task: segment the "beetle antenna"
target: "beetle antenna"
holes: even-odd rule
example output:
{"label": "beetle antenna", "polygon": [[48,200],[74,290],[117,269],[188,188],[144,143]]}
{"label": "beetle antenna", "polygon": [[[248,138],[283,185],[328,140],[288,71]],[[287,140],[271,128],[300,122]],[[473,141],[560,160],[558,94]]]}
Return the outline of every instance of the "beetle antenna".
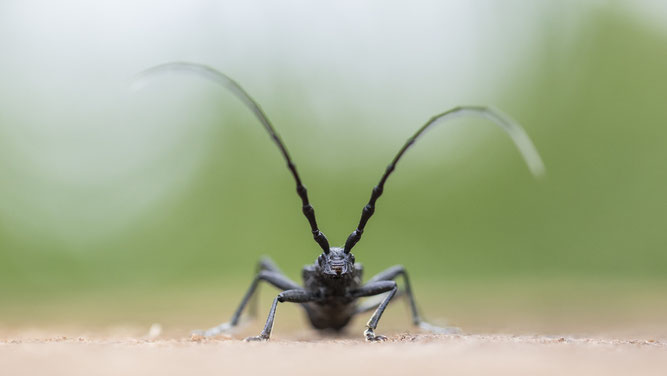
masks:
{"label": "beetle antenna", "polygon": [[360,221],[356,229],[347,238],[344,249],[347,254],[356,244],[360,240],[367,222],[374,213],[376,200],[382,195],[385,183],[390,174],[394,171],[396,165],[403,155],[426,130],[434,124],[441,123],[459,117],[469,115],[486,118],[502,128],[510,137],[518,149],[532,174],[537,177],[544,176],[545,168],[541,158],[529,137],[521,126],[509,117],[498,110],[481,106],[459,106],[434,116],[415,133],[403,146],[386,169],[378,184],[374,187],[369,201],[363,209]]}
{"label": "beetle antenna", "polygon": [[296,183],[296,191],[302,201],[302,210],[304,214],[309,222],[314,239],[319,245],[325,253],[329,253],[329,244],[327,238],[318,228],[313,207],[309,202],[306,188],[302,182],[295,166],[291,159],[287,149],[280,138],[269,120],[257,102],[249,96],[245,90],[236,82],[224,74],[210,67],[199,64],[184,62],[174,62],[156,66],[142,72],[135,78],[133,87],[141,87],[147,77],[156,73],[173,72],[181,72],[194,73],[221,85],[233,94],[249,109],[250,109],[263,126],[277,146],[287,163],[287,166],[294,178]]}

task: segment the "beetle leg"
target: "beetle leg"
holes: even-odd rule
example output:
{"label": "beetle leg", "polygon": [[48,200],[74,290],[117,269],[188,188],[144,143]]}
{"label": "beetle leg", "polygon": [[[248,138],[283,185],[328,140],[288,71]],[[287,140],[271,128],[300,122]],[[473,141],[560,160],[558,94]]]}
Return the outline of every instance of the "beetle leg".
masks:
{"label": "beetle leg", "polygon": [[[269,271],[277,273],[282,274],[282,272],[270,257],[266,256],[262,256],[258,262],[256,268],[256,273],[263,271]],[[258,304],[258,300],[259,294],[257,290],[252,296],[248,304],[248,316],[253,319],[257,317]],[[260,286],[257,286],[258,291]]]}
{"label": "beetle leg", "polygon": [[287,290],[280,293],[274,300],[268,315],[266,323],[260,335],[246,338],[245,341],[265,341],[269,340],[274,322],[277,305],[279,302],[283,302],[306,303],[312,301],[314,298],[312,294],[304,289],[299,288],[297,289]]}
{"label": "beetle leg", "polygon": [[208,337],[215,336],[228,331],[237,326],[243,310],[250,300],[257,288],[260,281],[265,281],[282,290],[298,289],[302,288],[300,286],[285,276],[278,272],[266,270],[261,270],[255,277],[244,297],[229,321],[204,331],[194,331],[193,334],[200,335]]}
{"label": "beetle leg", "polygon": [[[382,302],[386,296],[387,292],[383,295],[378,295],[373,298],[363,302],[357,306],[354,312],[354,315],[368,312],[373,311],[378,308],[378,307]],[[394,297],[397,298],[401,297],[405,295],[405,291],[399,289]]]}
{"label": "beetle leg", "polygon": [[364,335],[367,341],[379,341],[386,340],[387,337],[375,334],[375,330],[381,317],[389,302],[395,295],[398,289],[395,281],[376,281],[368,283],[351,293],[354,298],[361,297],[378,295],[384,293],[388,293],[379,305],[367,323],[367,328],[364,332]]}
{"label": "beetle leg", "polygon": [[397,265],[387,269],[384,271],[377,274],[368,281],[368,284],[379,281],[384,281],[395,280],[399,275],[403,275],[405,295],[407,295],[411,311],[413,324],[424,330],[434,333],[441,334],[453,334],[460,333],[460,329],[455,327],[438,327],[423,320],[419,314],[406,269],[401,265]]}

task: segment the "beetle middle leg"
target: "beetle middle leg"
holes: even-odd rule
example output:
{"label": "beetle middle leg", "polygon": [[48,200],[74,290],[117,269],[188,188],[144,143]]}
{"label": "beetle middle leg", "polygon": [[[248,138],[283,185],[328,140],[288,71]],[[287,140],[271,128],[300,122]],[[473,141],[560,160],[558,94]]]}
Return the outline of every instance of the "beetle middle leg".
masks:
{"label": "beetle middle leg", "polygon": [[[273,272],[283,274],[279,268],[271,258],[267,256],[262,256],[258,262],[256,268],[256,274],[264,270]],[[258,284],[257,289],[250,299],[248,303],[248,316],[254,320],[257,316],[258,304],[259,292],[258,294],[259,286]]]}
{"label": "beetle middle leg", "polygon": [[242,312],[251,299],[257,288],[260,281],[265,281],[282,290],[301,289],[299,285],[273,268],[266,268],[269,264],[261,262],[257,268],[261,270],[258,272],[241,302],[229,321],[204,331],[193,331],[194,334],[202,335],[208,337],[220,334],[230,330],[238,325]]}
{"label": "beetle middle leg", "polygon": [[454,327],[438,327],[427,322],[422,319],[419,313],[411,287],[406,269],[401,265],[396,265],[385,270],[372,277],[368,282],[368,284],[379,281],[394,281],[399,275],[403,275],[404,285],[404,291],[408,299],[411,311],[413,324],[420,328],[434,333],[443,334],[452,334],[459,333],[461,329]]}
{"label": "beetle middle leg", "polygon": [[[382,294],[376,296],[375,299],[370,299],[363,302],[359,304],[356,308],[354,312],[355,315],[365,313],[376,310],[385,298],[386,296],[386,292],[383,296]],[[405,295],[405,291],[399,289],[394,297],[395,298],[399,298]]]}

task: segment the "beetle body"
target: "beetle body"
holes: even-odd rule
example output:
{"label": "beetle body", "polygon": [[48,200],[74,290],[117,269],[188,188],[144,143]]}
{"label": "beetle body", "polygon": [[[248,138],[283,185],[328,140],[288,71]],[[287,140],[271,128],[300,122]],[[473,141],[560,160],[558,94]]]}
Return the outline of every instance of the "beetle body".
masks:
{"label": "beetle body", "polygon": [[317,329],[340,331],[347,325],[356,312],[357,305],[352,293],[362,286],[363,268],[360,264],[354,264],[354,258],[350,261],[344,259],[345,255],[341,248],[331,248],[330,253],[340,255],[337,259],[342,261],[333,263],[328,262],[326,255],[322,254],[314,264],[304,267],[302,273],[304,289],[311,292],[315,297],[315,301],[305,304],[304,308],[313,327]]}

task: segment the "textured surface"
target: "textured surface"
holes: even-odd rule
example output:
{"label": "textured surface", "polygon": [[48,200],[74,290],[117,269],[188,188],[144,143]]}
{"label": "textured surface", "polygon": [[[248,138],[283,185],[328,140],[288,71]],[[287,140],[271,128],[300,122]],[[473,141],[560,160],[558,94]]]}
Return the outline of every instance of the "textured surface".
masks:
{"label": "textured surface", "polygon": [[652,339],[615,339],[530,336],[486,335],[441,336],[403,334],[390,337],[389,341],[382,343],[366,343],[360,340],[341,339],[305,338],[294,341],[274,341],[267,343],[247,343],[230,339],[202,340],[197,338],[149,339],[114,337],[23,337],[19,335],[0,339],[0,365],[6,374],[18,375],[29,374],[81,375],[206,374],[233,374],[250,373],[293,374],[348,375],[377,373],[403,375],[413,372],[420,374],[500,374],[584,375],[599,374],[615,375],[628,374],[659,375],[667,368],[667,341]]}

